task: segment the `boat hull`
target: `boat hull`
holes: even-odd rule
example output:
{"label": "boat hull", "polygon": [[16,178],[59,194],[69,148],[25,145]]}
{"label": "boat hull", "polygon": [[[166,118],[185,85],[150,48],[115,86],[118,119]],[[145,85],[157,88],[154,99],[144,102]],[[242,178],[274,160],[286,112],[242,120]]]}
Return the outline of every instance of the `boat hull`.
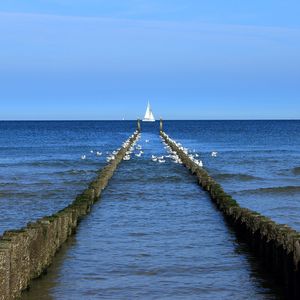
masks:
{"label": "boat hull", "polygon": [[155,120],[150,120],[144,119],[141,121],[146,122],[155,122]]}

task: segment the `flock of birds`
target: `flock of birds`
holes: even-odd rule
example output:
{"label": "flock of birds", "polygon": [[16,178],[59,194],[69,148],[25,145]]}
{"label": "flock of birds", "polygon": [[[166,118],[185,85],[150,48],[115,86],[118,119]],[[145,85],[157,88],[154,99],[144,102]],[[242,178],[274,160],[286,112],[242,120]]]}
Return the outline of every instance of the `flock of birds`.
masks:
{"label": "flock of birds", "polygon": [[136,145],[138,141],[141,137],[141,134],[139,134],[138,137],[126,153],[126,154],[123,159],[125,161],[129,161],[131,159],[131,155],[133,154],[135,150],[139,152],[137,153],[135,153],[136,158],[137,157],[141,157],[144,152],[143,150],[142,152],[142,146],[138,145]]}
{"label": "flock of birds", "polygon": [[[195,149],[192,151],[191,151],[187,148],[183,147],[181,143],[178,143],[174,140],[167,136],[167,138],[170,142],[176,146],[181,150],[195,163],[200,167],[203,167],[203,161],[201,160],[199,160],[199,154],[197,154]],[[169,157],[176,163],[182,164],[182,162],[180,158],[177,154],[175,150],[174,152],[171,147],[165,142],[163,138],[162,139],[163,143],[165,146],[164,148],[170,153]]]}
{"label": "flock of birds", "polygon": [[[138,141],[141,137],[141,136],[140,132],[137,136],[137,137],[123,158],[124,161],[128,161],[131,159],[131,155],[135,149],[136,145]],[[115,155],[122,149],[120,148],[115,151],[112,152],[107,158],[107,162],[109,162],[115,159]],[[128,140],[123,143],[122,147],[127,149],[130,144],[130,140],[135,137],[133,136],[139,132],[137,130]]]}
{"label": "flock of birds", "polygon": [[[90,150],[91,155],[92,154],[96,154],[96,156],[102,156],[103,153],[98,151]],[[87,155],[82,155],[81,158],[83,160],[85,160],[87,157]]]}
{"label": "flock of birds", "polygon": [[[165,142],[162,137],[162,140],[164,147],[167,151],[168,155],[163,156],[159,156],[153,155],[151,157],[152,162],[165,163],[167,158],[171,159],[174,163],[178,164],[182,164],[182,161],[175,151],[173,151],[171,147]],[[141,158],[144,153],[142,146],[139,144],[137,144],[141,137],[141,134],[138,134],[137,138],[128,150],[125,155],[123,159],[125,161],[129,161],[133,155],[136,157]],[[203,163],[202,160],[199,160],[199,154],[197,154],[195,148],[192,152],[187,148],[183,147],[182,144],[178,143],[174,140],[167,136],[167,139],[185,153],[191,160],[195,162],[198,166],[203,167]],[[133,134],[129,139],[122,144],[122,148],[119,148],[111,153],[107,152],[105,153],[107,154],[106,161],[110,162],[115,159],[119,151],[123,148],[128,148],[131,139],[135,136]],[[90,154],[98,156],[98,157],[103,155],[101,151],[90,150]],[[214,151],[211,154],[212,157],[217,157],[219,152]],[[81,156],[82,161],[88,157],[85,154]],[[150,142],[149,140],[145,140],[146,144]],[[136,130],[135,134],[139,133]]]}
{"label": "flock of birds", "polygon": [[[106,161],[109,162],[115,159],[118,153],[122,148],[126,148],[129,146],[130,142],[131,139],[134,138],[135,134],[139,133],[136,130],[135,132],[132,136],[128,138],[128,140],[123,143],[121,148],[119,148],[111,153],[110,152],[106,152],[106,153],[108,156],[106,157]],[[140,133],[137,137],[137,138],[130,148],[130,150],[126,152],[126,154],[124,158],[122,159],[127,160],[131,159],[130,158],[130,155],[134,149],[134,147],[137,142],[140,138]],[[90,154],[98,156],[98,157],[103,155],[103,152],[92,150],[90,150]],[[83,160],[87,159],[87,155],[85,154],[83,155],[81,155],[81,159]]]}

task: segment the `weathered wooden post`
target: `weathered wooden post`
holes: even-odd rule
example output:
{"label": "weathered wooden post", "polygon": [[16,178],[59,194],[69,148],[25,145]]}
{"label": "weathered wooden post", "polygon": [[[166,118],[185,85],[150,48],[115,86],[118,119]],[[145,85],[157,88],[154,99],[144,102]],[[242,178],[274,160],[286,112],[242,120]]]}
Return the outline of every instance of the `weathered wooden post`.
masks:
{"label": "weathered wooden post", "polygon": [[137,128],[138,132],[141,132],[141,126],[140,119],[138,119],[137,122]]}
{"label": "weathered wooden post", "polygon": [[163,132],[163,120],[164,119],[160,118],[160,132]]}

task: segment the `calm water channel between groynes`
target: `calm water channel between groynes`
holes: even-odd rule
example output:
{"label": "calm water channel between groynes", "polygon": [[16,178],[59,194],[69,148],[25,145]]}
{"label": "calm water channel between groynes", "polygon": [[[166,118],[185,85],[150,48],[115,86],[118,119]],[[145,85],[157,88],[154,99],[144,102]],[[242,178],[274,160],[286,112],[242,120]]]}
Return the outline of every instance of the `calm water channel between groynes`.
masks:
{"label": "calm water channel between groynes", "polygon": [[85,299],[241,299],[281,299],[282,295],[271,277],[263,271],[244,243],[238,243],[236,236],[226,224],[222,216],[211,202],[207,193],[200,189],[195,178],[183,167],[167,159],[165,163],[151,161],[151,155],[167,155],[157,133],[144,132],[140,143],[145,154],[141,157],[133,156],[131,160],[122,164],[103,193],[101,201],[95,205],[90,215],[85,218],[80,225],[77,233],[63,250],[45,277],[34,282],[30,291],[24,294],[23,299]]}

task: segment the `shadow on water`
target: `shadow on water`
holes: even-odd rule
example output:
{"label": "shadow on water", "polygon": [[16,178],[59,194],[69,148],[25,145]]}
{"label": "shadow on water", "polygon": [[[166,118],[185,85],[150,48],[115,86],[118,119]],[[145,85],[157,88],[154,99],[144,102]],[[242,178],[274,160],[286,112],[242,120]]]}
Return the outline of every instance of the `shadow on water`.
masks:
{"label": "shadow on water", "polygon": [[[225,224],[230,234],[235,237],[235,252],[239,255],[243,256],[247,261],[250,267],[250,273],[253,278],[259,279],[258,281],[262,288],[267,290],[270,292],[266,295],[266,299],[270,298],[274,299],[283,300],[289,299],[285,295],[285,288],[283,284],[278,280],[276,276],[272,273],[266,269],[264,264],[253,252],[242,235],[236,232],[232,225],[225,220],[224,219]],[[220,213],[219,211],[216,212]]]}
{"label": "shadow on water", "polygon": [[60,280],[59,274],[64,261],[68,256],[69,251],[72,247],[76,246],[76,234],[70,237],[69,237],[65,244],[62,246],[56,255],[51,266],[48,269],[40,278],[33,280],[28,290],[24,291],[21,298],[23,300],[53,300],[58,299],[52,295],[52,291]]}

